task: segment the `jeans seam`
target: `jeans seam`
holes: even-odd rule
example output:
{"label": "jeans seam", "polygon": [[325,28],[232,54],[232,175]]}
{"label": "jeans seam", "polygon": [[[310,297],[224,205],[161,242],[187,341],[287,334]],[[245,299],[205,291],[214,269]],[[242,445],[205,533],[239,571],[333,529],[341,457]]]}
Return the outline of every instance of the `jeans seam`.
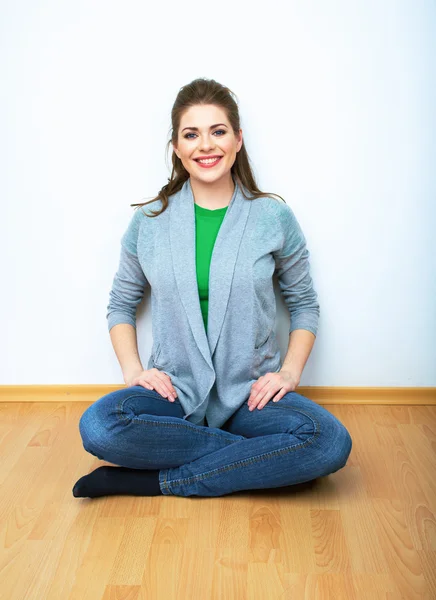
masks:
{"label": "jeans seam", "polygon": [[168,492],[169,495],[174,495],[170,488],[169,487],[167,481],[167,475],[168,471],[166,468],[164,471],[164,479],[163,483],[164,487]]}
{"label": "jeans seam", "polygon": [[[140,419],[137,417],[132,418],[119,416],[119,420],[132,422],[133,421],[139,424],[145,424],[160,427],[167,427],[167,426],[175,428],[185,428],[188,426],[184,424],[169,423],[152,421],[145,419]],[[224,438],[220,435],[207,431],[198,430],[197,433],[203,434],[209,436],[217,437],[229,444],[233,444],[237,441],[243,441],[241,440],[231,440]]]}
{"label": "jeans seam", "polygon": [[[134,421],[140,424],[145,423],[149,425],[160,426],[168,426],[176,428],[183,428],[192,429],[185,423],[172,423],[170,422],[166,423],[153,421],[145,419],[140,419],[136,416],[132,418],[126,417],[124,416],[125,412],[123,412],[124,403],[128,400],[132,398],[137,397],[137,395],[132,395],[128,397],[120,400],[117,406],[117,416],[119,420],[126,421]],[[226,437],[210,431],[204,431],[199,428],[198,433],[203,434],[207,436],[217,437],[229,444],[232,444],[240,440],[232,440],[226,439]]]}
{"label": "jeans seam", "polygon": [[[312,443],[320,434],[320,430],[316,430],[311,438],[300,444],[289,446],[280,450],[275,450],[242,460],[220,468],[187,478],[171,480],[168,482],[172,485],[188,484],[205,479],[214,475],[229,471],[239,467],[258,462],[272,457],[277,456],[291,452]],[[317,425],[319,424],[315,421]]]}

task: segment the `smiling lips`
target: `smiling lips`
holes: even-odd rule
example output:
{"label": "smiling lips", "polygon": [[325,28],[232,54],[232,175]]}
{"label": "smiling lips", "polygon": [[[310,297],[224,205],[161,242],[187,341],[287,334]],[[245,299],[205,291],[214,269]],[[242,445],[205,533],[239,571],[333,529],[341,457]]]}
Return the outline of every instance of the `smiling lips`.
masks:
{"label": "smiling lips", "polygon": [[203,168],[210,168],[215,166],[220,161],[222,157],[214,157],[216,158],[204,159],[195,159],[195,163],[196,162]]}

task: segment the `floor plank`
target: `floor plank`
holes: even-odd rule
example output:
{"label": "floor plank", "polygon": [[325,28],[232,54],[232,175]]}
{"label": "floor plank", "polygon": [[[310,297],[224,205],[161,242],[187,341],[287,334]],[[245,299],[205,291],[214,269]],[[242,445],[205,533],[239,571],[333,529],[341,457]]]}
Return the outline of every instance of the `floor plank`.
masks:
{"label": "floor plank", "polygon": [[71,495],[75,480],[105,463],[84,451],[78,428],[79,418],[90,404],[75,402],[0,403],[0,567],[1,579],[0,598],[19,600],[57,600],[61,599],[96,600],[194,599],[205,600],[276,599],[308,600],[329,598],[365,600],[436,599],[436,406],[345,405],[325,406],[349,429],[354,445],[346,466],[332,475],[285,489],[246,491],[217,498],[145,497],[125,496],[78,500]]}

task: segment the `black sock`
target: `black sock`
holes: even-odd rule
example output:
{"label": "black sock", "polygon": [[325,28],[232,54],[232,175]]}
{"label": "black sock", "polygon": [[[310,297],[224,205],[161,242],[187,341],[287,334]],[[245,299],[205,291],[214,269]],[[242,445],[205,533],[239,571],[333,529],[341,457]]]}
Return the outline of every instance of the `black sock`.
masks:
{"label": "black sock", "polygon": [[159,470],[146,470],[121,467],[101,466],[89,474],[80,478],[73,487],[73,497],[89,497],[91,498],[110,495],[122,495],[151,496],[162,495],[159,483]]}

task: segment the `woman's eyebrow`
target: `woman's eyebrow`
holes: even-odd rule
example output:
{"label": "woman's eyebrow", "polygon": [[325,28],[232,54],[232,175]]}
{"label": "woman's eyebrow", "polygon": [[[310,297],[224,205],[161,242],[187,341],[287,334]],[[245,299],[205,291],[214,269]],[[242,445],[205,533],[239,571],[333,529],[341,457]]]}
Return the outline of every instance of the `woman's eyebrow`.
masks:
{"label": "woman's eyebrow", "polygon": [[[225,125],[223,126],[227,127],[227,125],[223,123],[217,123],[219,124],[212,125],[211,124],[210,129],[212,129],[218,126],[220,126]],[[182,131],[182,132],[186,129],[191,129],[197,131],[200,129],[196,127],[185,127]]]}

